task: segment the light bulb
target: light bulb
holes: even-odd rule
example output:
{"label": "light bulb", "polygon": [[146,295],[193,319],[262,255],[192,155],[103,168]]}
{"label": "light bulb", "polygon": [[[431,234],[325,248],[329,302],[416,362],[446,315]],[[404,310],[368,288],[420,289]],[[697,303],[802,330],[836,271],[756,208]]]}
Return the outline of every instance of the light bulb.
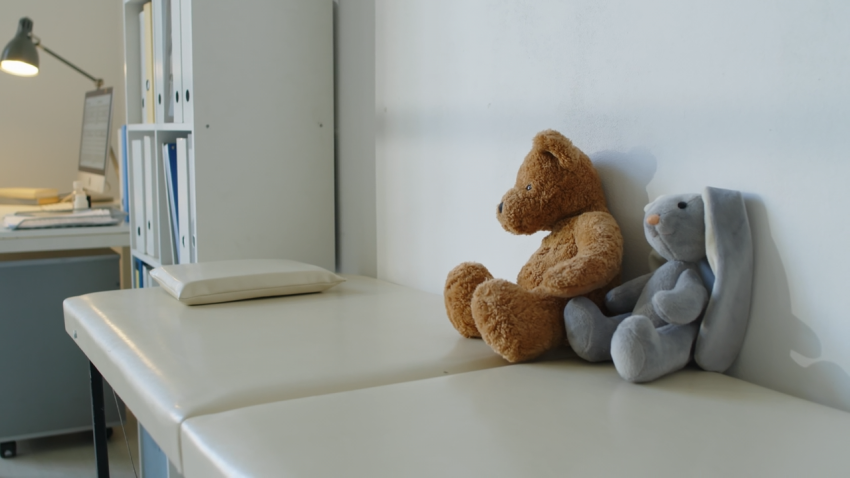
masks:
{"label": "light bulb", "polygon": [[8,73],[19,76],[31,77],[38,75],[39,69],[31,64],[20,61],[12,60],[3,60],[0,64],[0,69]]}

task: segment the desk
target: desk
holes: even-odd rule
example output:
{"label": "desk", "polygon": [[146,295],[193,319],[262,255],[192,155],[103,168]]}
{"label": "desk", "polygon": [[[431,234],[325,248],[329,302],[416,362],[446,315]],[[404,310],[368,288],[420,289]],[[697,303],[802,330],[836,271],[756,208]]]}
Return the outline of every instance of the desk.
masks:
{"label": "desk", "polygon": [[[124,247],[129,245],[129,226],[64,228],[14,231],[0,226],[0,361],[4,371],[0,380],[0,454],[5,458],[15,456],[15,441],[82,430],[91,428],[91,409],[88,382],[88,364],[85,357],[63,331],[61,302],[68,297],[92,292],[119,288],[119,256],[105,247]],[[22,210],[38,210],[34,207],[0,205],[0,216]],[[117,413],[113,405],[108,412],[109,422],[117,422]]]}
{"label": "desk", "polygon": [[[115,226],[60,228],[22,230],[10,230],[0,225],[0,253],[8,253],[87,249],[111,247],[129,247],[130,243],[129,225],[125,223]],[[40,210],[35,206],[22,206],[0,205],[0,217],[19,211]]]}

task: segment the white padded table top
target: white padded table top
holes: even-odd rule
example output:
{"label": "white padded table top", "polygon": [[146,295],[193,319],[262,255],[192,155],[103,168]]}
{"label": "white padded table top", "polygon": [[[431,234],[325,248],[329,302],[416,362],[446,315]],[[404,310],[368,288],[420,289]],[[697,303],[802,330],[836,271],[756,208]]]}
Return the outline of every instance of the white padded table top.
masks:
{"label": "white padded table top", "polygon": [[184,478],[231,476],[276,477],[346,476],[357,477],[575,477],[607,476],[654,477],[689,477],[850,476],[850,414],[782,394],[720,374],[687,369],[649,384],[637,385],[623,381],[611,365],[594,365],[573,361],[519,365],[361,390],[268,404],[190,419],[182,425]]}
{"label": "white padded table top", "polygon": [[139,289],[96,293],[65,300],[65,329],[129,407],[179,471],[181,467],[179,436],[180,425],[186,418],[270,402],[396,383],[506,365],[483,341],[464,339],[450,326],[441,297],[365,277],[347,276],[348,281],[322,293],[197,306],[184,306],[160,288]]}

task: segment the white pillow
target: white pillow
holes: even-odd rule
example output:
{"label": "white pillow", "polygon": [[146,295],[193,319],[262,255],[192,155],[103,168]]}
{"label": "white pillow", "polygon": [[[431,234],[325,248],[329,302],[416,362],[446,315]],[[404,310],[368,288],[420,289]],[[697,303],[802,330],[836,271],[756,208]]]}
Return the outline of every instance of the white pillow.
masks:
{"label": "white pillow", "polygon": [[346,280],[345,279],[320,267],[290,260],[270,259],[236,260],[162,266],[151,271],[151,276],[169,293],[181,302],[188,305],[208,304],[263,297],[320,292],[328,289]]}

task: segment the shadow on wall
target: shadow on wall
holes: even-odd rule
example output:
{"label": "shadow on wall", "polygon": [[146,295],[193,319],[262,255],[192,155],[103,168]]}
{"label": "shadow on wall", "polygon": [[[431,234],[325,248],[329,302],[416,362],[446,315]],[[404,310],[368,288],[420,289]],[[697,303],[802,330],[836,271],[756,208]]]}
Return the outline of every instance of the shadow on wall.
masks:
{"label": "shadow on wall", "polygon": [[753,233],[755,260],[755,270],[751,312],[746,338],[740,355],[727,373],[744,380],[842,410],[850,411],[850,375],[837,364],[821,359],[821,343],[814,331],[792,313],[788,280],[780,255],[771,234],[766,208],[761,198],[754,195],[745,195],[748,214]]}
{"label": "shadow on wall", "polygon": [[651,249],[644,235],[643,220],[644,214],[643,207],[650,202],[647,191],[647,186],[656,173],[657,159],[646,150],[634,149],[628,152],[604,151],[593,153],[590,157],[600,176],[607,199],[609,210],[620,226],[624,239],[624,254],[622,270],[622,278],[623,282],[649,272],[648,258]]}

